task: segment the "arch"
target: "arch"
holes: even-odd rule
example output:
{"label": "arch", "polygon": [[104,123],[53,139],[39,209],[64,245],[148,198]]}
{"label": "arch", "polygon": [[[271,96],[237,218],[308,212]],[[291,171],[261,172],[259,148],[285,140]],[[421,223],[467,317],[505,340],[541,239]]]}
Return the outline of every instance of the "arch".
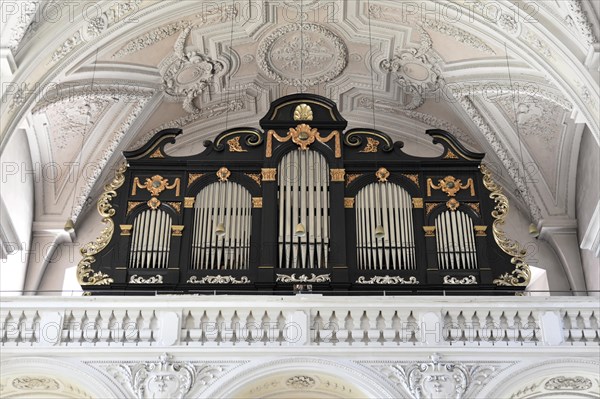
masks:
{"label": "arch", "polygon": [[[63,360],[57,360],[45,357],[25,357],[21,356],[17,358],[8,358],[0,363],[2,371],[2,383],[8,382],[6,391],[2,393],[5,398],[71,398],[75,399],[96,398],[116,399],[130,396],[130,394],[120,389],[119,385],[95,369],[81,362],[71,362]],[[13,384],[15,380],[19,381]]]}
{"label": "arch", "polygon": [[236,369],[237,373],[217,383],[203,393],[202,397],[221,398],[248,398],[260,396],[266,398],[328,398],[332,399],[371,398],[388,398],[407,397],[406,393],[397,391],[397,389],[372,371],[349,361],[341,362],[311,357],[297,357],[272,360],[264,362],[254,362]]}
{"label": "arch", "polygon": [[[267,159],[267,165],[271,164],[275,166],[279,165],[283,158],[289,153],[301,148],[290,140],[281,144],[275,149],[274,149],[271,157]],[[335,167],[335,165],[341,162],[341,158],[336,160],[334,151],[327,145],[316,140],[315,142],[311,143],[307,150],[317,152],[324,157],[330,167]]]}
{"label": "arch", "polygon": [[550,397],[560,399],[583,398],[598,398],[598,392],[600,388],[598,381],[598,369],[600,369],[600,361],[584,358],[555,358],[537,362],[523,362],[518,365],[506,369],[483,388],[479,395],[480,398],[498,397],[504,398],[517,397],[521,399],[541,399]]}
{"label": "arch", "polygon": [[[231,174],[227,180],[238,184],[245,188],[254,197],[260,197],[262,194],[261,186],[254,180],[251,177],[244,173],[234,171],[230,171]],[[190,197],[195,196],[203,189],[207,186],[211,184],[219,181],[215,171],[199,171],[204,174],[202,176],[194,180],[192,184],[188,187],[186,195]]]}

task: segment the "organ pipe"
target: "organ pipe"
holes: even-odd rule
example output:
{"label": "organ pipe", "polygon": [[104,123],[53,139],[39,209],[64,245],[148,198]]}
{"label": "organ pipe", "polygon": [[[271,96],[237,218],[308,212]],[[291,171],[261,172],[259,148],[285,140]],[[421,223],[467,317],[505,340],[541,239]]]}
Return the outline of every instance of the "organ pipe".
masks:
{"label": "organ pipe", "polygon": [[[368,270],[411,270],[416,269],[416,261],[412,211],[412,199],[406,190],[395,184],[389,182],[385,183],[372,183],[365,187],[355,196],[355,208],[357,231],[357,257],[359,269]],[[378,225],[383,225],[385,236],[381,238],[375,238],[375,230]]]}
{"label": "organ pipe", "polygon": [[[249,269],[249,256],[252,202],[250,193],[243,187],[236,183],[228,181],[213,183],[205,187],[197,194],[194,207],[194,222],[191,259],[192,269],[201,270],[238,270]],[[220,237],[216,232],[216,227],[219,223],[223,223],[226,233]]]}
{"label": "organ pipe", "polygon": [[[325,158],[317,152],[309,150],[295,150],[285,155],[278,166],[279,206],[278,248],[280,267],[285,268],[327,268],[327,259],[329,248],[329,239],[330,233],[328,209],[329,205],[329,169]],[[296,227],[301,222],[306,231],[305,235],[301,237],[295,234]]]}
{"label": "organ pipe", "polygon": [[133,226],[131,248],[129,258],[129,268],[166,268],[168,264],[168,260],[170,245],[172,219],[164,210],[158,209],[154,210],[148,209],[137,216],[134,221]]}
{"label": "organ pipe", "polygon": [[436,242],[438,262],[439,268],[447,270],[477,269],[477,259],[475,245],[475,239],[473,231],[473,223],[470,217],[466,213],[458,211],[446,211],[438,215],[435,220],[436,232]]}

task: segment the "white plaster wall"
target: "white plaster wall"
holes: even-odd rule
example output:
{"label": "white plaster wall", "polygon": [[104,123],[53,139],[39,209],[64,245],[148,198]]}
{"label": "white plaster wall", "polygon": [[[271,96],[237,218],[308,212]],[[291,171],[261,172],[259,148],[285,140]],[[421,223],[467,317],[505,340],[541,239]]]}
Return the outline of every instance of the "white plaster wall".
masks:
{"label": "white plaster wall", "polygon": [[[578,162],[576,182],[576,217],[578,221],[578,235],[580,244],[585,234],[593,213],[597,204],[600,199],[600,148],[594,138],[589,128],[587,126],[583,132],[580,149]],[[594,256],[593,252],[586,249],[581,249],[581,256],[586,283],[588,290],[592,291],[596,291],[600,290],[600,259]],[[600,293],[596,292],[591,294],[600,296]]]}
{"label": "white plaster wall", "polygon": [[548,279],[548,286],[553,295],[569,295],[570,287],[565,273],[561,263],[549,243],[531,236],[528,231],[530,222],[529,216],[523,213],[513,205],[509,210],[509,214],[504,229],[508,237],[519,242],[527,251],[527,263],[532,266],[540,268],[546,271],[546,275]]}
{"label": "white plaster wall", "polygon": [[8,255],[6,259],[0,260],[0,289],[3,295],[17,294],[9,291],[21,290],[23,286],[30,245],[34,206],[34,178],[32,161],[27,136],[25,132],[19,129],[10,138],[0,156],[0,197],[8,211],[9,216],[0,221],[3,227],[11,224],[16,234],[20,245],[23,250]]}

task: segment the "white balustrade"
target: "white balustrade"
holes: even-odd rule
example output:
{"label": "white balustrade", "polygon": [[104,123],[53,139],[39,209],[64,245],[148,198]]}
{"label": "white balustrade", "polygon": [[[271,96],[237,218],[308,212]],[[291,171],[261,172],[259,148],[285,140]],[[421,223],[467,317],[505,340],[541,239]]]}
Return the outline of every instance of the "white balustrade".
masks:
{"label": "white balustrade", "polygon": [[66,298],[62,297],[38,297],[2,298],[0,310],[0,345],[5,348],[58,346],[95,348],[110,347],[314,347],[352,347],[357,349],[379,347],[464,347],[468,348],[558,346],[600,346],[597,297],[548,297],[543,299],[528,297],[325,297],[318,295],[299,295],[294,296],[217,296],[95,297]]}

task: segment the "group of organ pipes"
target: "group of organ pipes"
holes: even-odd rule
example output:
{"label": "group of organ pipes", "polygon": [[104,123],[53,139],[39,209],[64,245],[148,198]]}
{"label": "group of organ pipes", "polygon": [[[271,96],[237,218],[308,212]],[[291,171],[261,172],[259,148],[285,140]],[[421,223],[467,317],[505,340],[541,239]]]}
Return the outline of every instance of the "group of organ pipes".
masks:
{"label": "group of organ pipes", "polygon": [[346,129],[347,124],[332,101],[316,95],[298,94],[276,99],[260,122],[262,129],[234,128],[220,133],[214,141],[205,142],[206,150],[195,156],[171,157],[164,148],[183,132],[172,128],[157,133],[143,148],[123,153],[127,161],[117,172],[97,204],[105,225],[98,239],[84,247],[78,269],[79,283],[89,293],[177,293],[290,292],[300,284],[311,284],[313,291],[370,293],[389,292],[425,293],[478,291],[484,293],[504,293],[522,290],[529,280],[529,269],[517,244],[507,239],[501,229],[509,204],[482,161],[484,155],[470,151],[444,130],[426,131],[444,151],[437,157],[417,157],[402,152],[402,142],[393,142],[387,134],[373,129]]}

